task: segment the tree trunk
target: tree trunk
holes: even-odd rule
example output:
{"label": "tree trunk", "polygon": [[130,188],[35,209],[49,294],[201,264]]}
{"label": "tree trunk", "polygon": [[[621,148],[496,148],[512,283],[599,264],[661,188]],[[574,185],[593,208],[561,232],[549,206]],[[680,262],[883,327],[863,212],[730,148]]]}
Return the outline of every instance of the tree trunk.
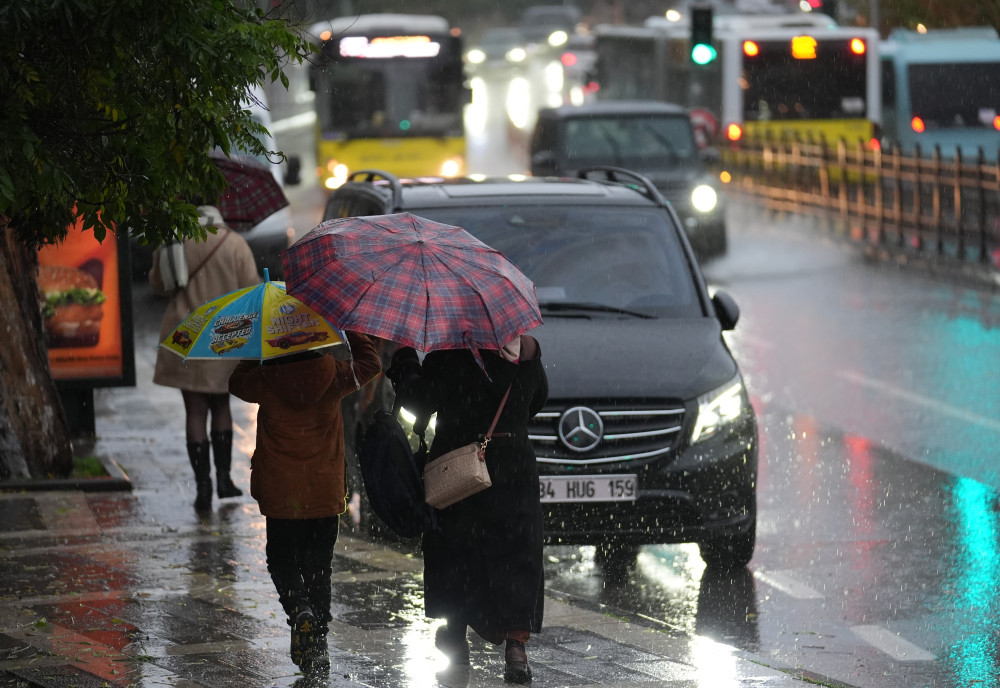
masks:
{"label": "tree trunk", "polygon": [[37,291],[37,253],[17,242],[5,219],[0,217],[0,331],[3,335],[0,345],[0,479],[14,479],[68,476],[72,469],[73,456],[69,430],[62,404],[50,373]]}

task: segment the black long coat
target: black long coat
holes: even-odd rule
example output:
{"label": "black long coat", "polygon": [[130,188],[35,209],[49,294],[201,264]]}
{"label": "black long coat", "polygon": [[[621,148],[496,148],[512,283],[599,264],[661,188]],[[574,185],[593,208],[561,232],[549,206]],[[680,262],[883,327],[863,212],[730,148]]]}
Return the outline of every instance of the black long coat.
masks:
{"label": "black long coat", "polygon": [[487,446],[486,461],[493,486],[438,512],[439,530],[423,537],[425,612],[428,617],[445,618],[493,632],[510,630],[539,631],[542,624],[544,598],[542,524],[537,466],[526,428],[528,420],[539,411],[547,399],[548,385],[536,340],[526,336],[522,338],[522,360],[513,365],[493,351],[480,350],[486,373],[480,368],[470,350],[451,350],[428,353],[419,369],[414,363],[409,377],[396,388],[404,406],[421,417],[437,412],[435,432],[428,460],[479,439],[487,432],[509,384],[510,392],[494,433],[509,433],[510,437],[494,437]]}

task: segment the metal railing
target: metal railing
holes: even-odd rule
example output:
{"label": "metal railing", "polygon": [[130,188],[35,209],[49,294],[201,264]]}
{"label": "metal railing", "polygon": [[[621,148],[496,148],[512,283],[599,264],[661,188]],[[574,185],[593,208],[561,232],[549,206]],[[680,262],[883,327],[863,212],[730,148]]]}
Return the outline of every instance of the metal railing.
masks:
{"label": "metal railing", "polygon": [[896,151],[873,150],[859,142],[853,147],[842,141],[832,146],[821,142],[790,140],[758,140],[720,151],[720,173],[731,176],[729,183],[731,190],[755,197],[771,210],[818,215],[835,220],[853,238],[900,254],[913,254],[937,261],[951,261],[974,266],[994,273],[1000,282],[1000,155],[988,161],[981,149],[975,160],[963,159],[960,152],[953,158],[942,158],[938,148],[928,157],[918,149],[913,156],[905,156]]}

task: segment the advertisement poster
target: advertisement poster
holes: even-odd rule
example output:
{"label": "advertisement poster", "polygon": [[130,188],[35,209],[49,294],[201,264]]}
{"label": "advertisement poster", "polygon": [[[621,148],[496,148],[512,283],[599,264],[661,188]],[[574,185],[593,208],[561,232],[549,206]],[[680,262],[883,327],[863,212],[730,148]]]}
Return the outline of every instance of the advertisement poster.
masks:
{"label": "advertisement poster", "polygon": [[126,338],[125,332],[131,333],[131,315],[130,282],[121,278],[129,273],[122,269],[122,252],[128,244],[109,231],[103,242],[98,242],[91,231],[83,231],[79,224],[71,228],[63,243],[42,247],[38,254],[39,263],[38,286],[51,372],[55,381],[78,381],[89,386],[130,386],[134,384],[134,364],[131,335]]}

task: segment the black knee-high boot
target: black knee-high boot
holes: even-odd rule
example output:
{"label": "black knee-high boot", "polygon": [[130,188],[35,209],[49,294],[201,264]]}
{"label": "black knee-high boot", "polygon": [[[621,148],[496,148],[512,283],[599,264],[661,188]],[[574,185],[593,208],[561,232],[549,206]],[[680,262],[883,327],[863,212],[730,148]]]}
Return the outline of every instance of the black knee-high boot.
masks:
{"label": "black knee-high boot", "polygon": [[187,442],[189,458],[196,478],[197,495],[194,505],[196,510],[206,510],[211,508],[212,500],[212,490],[210,452],[210,444],[208,440],[204,440],[197,442]]}
{"label": "black knee-high boot", "polygon": [[217,494],[219,498],[235,497],[240,496],[244,493],[233,484],[230,474],[232,455],[232,445],[233,433],[230,429],[225,431],[212,431],[210,434],[216,472],[216,478]]}

